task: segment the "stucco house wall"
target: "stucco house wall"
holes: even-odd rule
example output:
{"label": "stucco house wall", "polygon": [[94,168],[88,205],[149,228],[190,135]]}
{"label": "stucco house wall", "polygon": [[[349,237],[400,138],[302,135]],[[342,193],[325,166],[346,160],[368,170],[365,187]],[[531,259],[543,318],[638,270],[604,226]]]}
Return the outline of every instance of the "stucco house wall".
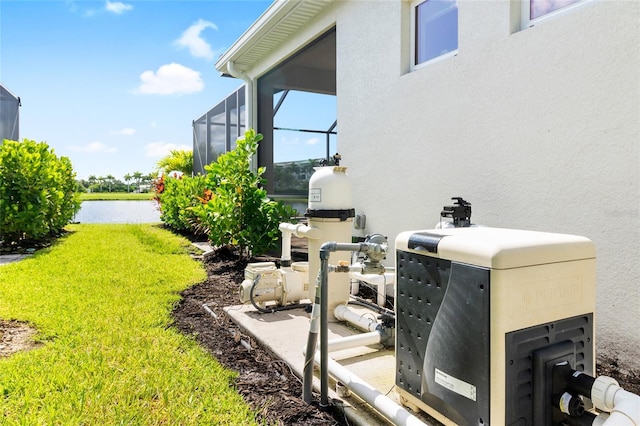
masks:
{"label": "stucco house wall", "polygon": [[338,148],[352,180],[355,212],[367,216],[366,228],[353,234],[383,233],[392,243],[399,232],[434,227],[444,204],[451,204],[450,198],[458,195],[473,203],[473,222],[490,226],[575,234],[593,239],[597,249],[597,347],[599,355],[617,358],[624,369],[640,370],[640,25],[640,2],[630,1],[589,1],[529,28],[519,29],[519,0],[474,1],[459,0],[459,53],[410,70],[411,4],[405,1],[336,1],[247,72],[255,78],[330,27],[336,25]]}
{"label": "stucco house wall", "polygon": [[355,210],[367,215],[367,232],[381,232],[393,240],[400,231],[433,227],[444,204],[449,204],[451,196],[462,196],[473,204],[473,222],[491,226],[576,234],[592,238],[597,248],[597,347],[600,354],[619,358],[628,368],[640,369],[640,116],[640,4],[627,1],[595,1],[533,27],[512,33],[515,1],[459,1],[459,54],[409,72],[410,11],[407,2],[344,2],[337,18],[337,85],[339,134],[338,145],[353,181]]}

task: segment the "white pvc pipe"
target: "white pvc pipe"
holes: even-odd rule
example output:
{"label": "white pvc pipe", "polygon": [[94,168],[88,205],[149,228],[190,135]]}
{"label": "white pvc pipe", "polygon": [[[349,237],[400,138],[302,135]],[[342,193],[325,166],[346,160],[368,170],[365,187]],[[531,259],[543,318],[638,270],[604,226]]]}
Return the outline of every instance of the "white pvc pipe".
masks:
{"label": "white pvc pipe", "polygon": [[321,231],[318,229],[303,224],[279,223],[279,229],[284,232],[285,231],[292,233],[298,237],[302,237],[312,239],[319,239],[321,236]]}
{"label": "white pvc pipe", "polygon": [[[424,422],[396,403],[388,397],[377,390],[357,376],[349,371],[331,358],[328,358],[328,365],[329,373],[338,381],[344,385],[356,395],[378,411],[383,416],[393,424],[397,426],[427,426]],[[320,354],[316,353],[314,360],[319,364],[320,362]]]}
{"label": "white pvc pipe", "polygon": [[334,311],[334,316],[340,321],[345,321],[365,331],[370,331],[368,332],[376,331],[379,325],[376,319],[370,318],[360,314],[355,313],[349,309],[346,305],[337,305]]}
{"label": "white pvc pipe", "polygon": [[605,421],[606,421],[608,416],[605,414],[599,413],[594,419],[591,425],[594,426],[604,426]]}
{"label": "white pvc pipe", "polygon": [[291,261],[291,239],[292,233],[298,237],[303,237],[311,239],[319,239],[322,233],[316,228],[312,228],[302,224],[280,223],[279,228],[282,234],[282,248],[281,261]]}
{"label": "white pvc pipe", "polygon": [[640,426],[640,396],[627,391],[621,388],[615,379],[605,376],[601,376],[596,378],[593,384],[591,392],[591,398],[595,407],[600,410],[611,413],[608,418],[603,424],[605,426]]}
{"label": "white pvc pipe", "polygon": [[332,352],[364,346],[379,344],[382,339],[381,333],[377,331],[371,331],[373,332],[364,333],[335,339],[328,341],[328,351]]}
{"label": "white pvc pipe", "polygon": [[291,235],[292,233],[286,230],[281,229],[282,235],[282,246],[281,261],[285,262],[291,260]]}
{"label": "white pvc pipe", "polygon": [[620,388],[615,393],[613,400],[613,409],[612,409],[608,419],[604,422],[603,426],[640,426],[640,396],[639,396]]}

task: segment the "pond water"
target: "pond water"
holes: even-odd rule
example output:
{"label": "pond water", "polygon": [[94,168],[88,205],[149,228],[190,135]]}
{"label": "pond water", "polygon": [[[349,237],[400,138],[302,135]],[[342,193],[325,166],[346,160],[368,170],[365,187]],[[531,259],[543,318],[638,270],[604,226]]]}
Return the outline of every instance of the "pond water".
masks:
{"label": "pond water", "polygon": [[160,213],[156,201],[134,201],[114,200],[112,201],[86,201],[82,202],[80,210],[75,218],[75,222],[86,223],[128,223],[132,224],[160,222]]}

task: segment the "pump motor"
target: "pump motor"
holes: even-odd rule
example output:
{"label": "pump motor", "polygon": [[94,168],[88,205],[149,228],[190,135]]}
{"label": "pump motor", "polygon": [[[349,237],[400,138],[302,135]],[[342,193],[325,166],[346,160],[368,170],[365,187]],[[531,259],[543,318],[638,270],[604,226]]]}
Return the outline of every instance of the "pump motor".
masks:
{"label": "pump motor", "polygon": [[275,302],[276,306],[281,307],[294,303],[298,303],[303,299],[308,299],[308,282],[307,278],[308,262],[294,262],[290,268],[286,268],[278,269],[274,262],[249,263],[245,269],[245,278],[240,286],[239,293],[239,298],[242,303],[247,303],[251,302],[264,308],[267,302]]}

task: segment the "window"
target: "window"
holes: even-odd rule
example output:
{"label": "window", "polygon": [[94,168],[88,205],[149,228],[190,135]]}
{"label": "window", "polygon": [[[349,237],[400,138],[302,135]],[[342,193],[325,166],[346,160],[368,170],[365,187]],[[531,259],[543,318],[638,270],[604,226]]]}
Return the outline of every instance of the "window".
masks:
{"label": "window", "polygon": [[457,0],[427,0],[412,3],[413,8],[414,38],[414,59],[413,64],[417,65],[443,55],[456,53],[458,46],[458,11]]}
{"label": "window", "polygon": [[523,28],[530,26],[532,22],[540,18],[548,16],[566,7],[581,1],[582,0],[522,0],[522,16]]}

